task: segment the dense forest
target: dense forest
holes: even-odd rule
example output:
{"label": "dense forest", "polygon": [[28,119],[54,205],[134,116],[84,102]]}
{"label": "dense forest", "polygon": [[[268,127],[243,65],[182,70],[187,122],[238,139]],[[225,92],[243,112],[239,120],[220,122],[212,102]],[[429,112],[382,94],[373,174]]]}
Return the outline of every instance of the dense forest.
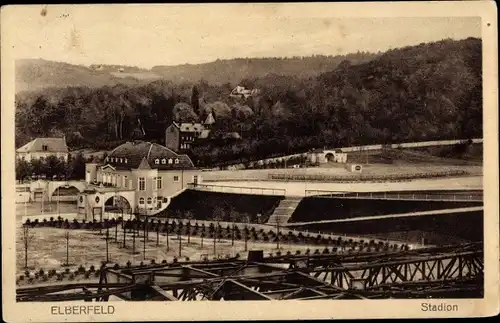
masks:
{"label": "dense forest", "polygon": [[[293,153],[324,146],[330,147],[363,144],[478,137],[482,137],[481,39],[470,38],[462,41],[446,40],[391,50],[363,63],[355,62],[345,59],[329,71],[316,76],[298,70],[294,76],[272,73],[262,76],[242,78],[238,83],[211,83],[203,79],[195,82],[158,80],[144,84],[120,84],[98,87],[66,87],[19,93],[16,98],[16,145],[20,146],[36,136],[66,136],[71,149],[89,147],[99,149],[110,149],[126,140],[141,139],[164,143],[164,129],[174,120],[183,121],[202,120],[210,110],[214,112],[216,123],[208,139],[199,142],[189,153],[197,165],[204,166],[263,157],[281,153]],[[260,91],[259,95],[246,99],[234,99],[228,95],[237,84]],[[225,135],[233,132],[240,134],[240,139]]]}

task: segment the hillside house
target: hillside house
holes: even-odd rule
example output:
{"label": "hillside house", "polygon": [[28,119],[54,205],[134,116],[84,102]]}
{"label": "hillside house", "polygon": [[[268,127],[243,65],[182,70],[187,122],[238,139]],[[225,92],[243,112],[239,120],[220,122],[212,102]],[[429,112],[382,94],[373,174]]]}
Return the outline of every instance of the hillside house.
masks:
{"label": "hillside house", "polygon": [[165,146],[170,149],[176,152],[189,150],[192,146],[195,141],[199,139],[205,139],[209,137],[211,125],[216,122],[212,114],[210,112],[203,123],[180,123],[174,122],[166,129],[165,134]]}
{"label": "hillside house", "polygon": [[67,162],[68,161],[69,151],[67,146],[65,137],[61,138],[37,138],[33,140],[21,147],[16,150],[16,157],[25,161],[30,162],[37,159],[42,160],[50,156],[55,156]]}

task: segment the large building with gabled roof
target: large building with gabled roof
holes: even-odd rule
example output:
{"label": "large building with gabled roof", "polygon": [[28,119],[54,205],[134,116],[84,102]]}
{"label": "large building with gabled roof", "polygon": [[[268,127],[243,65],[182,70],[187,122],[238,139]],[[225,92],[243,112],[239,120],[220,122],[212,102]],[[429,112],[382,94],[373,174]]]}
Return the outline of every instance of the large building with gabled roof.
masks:
{"label": "large building with gabled roof", "polygon": [[29,162],[37,159],[42,160],[50,156],[54,156],[63,160],[66,161],[68,160],[69,152],[66,142],[65,138],[46,137],[44,138],[37,138],[24,145],[16,150],[16,154],[17,158]]}
{"label": "large building with gabled roof", "polygon": [[174,151],[179,152],[186,151],[190,149],[196,140],[200,139],[204,139],[208,138],[210,131],[211,126],[215,123],[215,119],[212,112],[210,112],[202,123],[180,123],[174,122],[166,129],[165,136],[165,146]]}
{"label": "large building with gabled roof", "polygon": [[[79,208],[88,207],[90,202],[90,207],[104,210],[110,192],[116,192],[116,195],[122,195],[127,201],[128,207],[139,213],[150,213],[164,208],[170,198],[187,188],[188,184],[202,183],[200,173],[195,167],[189,156],[177,153],[168,148],[158,144],[145,141],[136,141],[124,143],[112,150],[102,163],[86,163],[86,181],[95,192],[85,192],[85,198],[79,201]],[[101,194],[104,198],[99,198],[97,204],[95,197]]]}

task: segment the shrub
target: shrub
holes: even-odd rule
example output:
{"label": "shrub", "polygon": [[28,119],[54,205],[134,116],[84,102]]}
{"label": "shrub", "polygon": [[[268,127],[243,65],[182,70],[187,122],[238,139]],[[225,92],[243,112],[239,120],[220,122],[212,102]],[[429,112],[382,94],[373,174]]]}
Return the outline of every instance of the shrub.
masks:
{"label": "shrub", "polygon": [[301,251],[300,250],[296,250],[295,254],[298,255],[302,254],[301,253]]}
{"label": "shrub", "polygon": [[174,257],[173,260],[174,263],[177,263],[178,261],[177,257]]}
{"label": "shrub", "polygon": [[118,263],[115,263],[115,266],[114,264],[113,269],[115,269],[116,270],[120,268],[120,267]]}
{"label": "shrub", "polygon": [[189,257],[185,257],[185,261],[190,261],[190,258]]}
{"label": "shrub", "polygon": [[30,272],[27,270],[26,269],[24,273],[26,277],[30,277]]}
{"label": "shrub", "polygon": [[70,280],[74,280],[75,279],[75,275],[73,273],[69,275],[68,279]]}
{"label": "shrub", "polygon": [[69,267],[68,269],[67,267],[65,270],[65,273],[69,273],[70,271]]}
{"label": "shrub", "polygon": [[44,271],[43,269],[40,269],[38,273],[39,273],[40,276],[43,276],[45,272]]}
{"label": "shrub", "polygon": [[83,273],[86,271],[84,267],[81,265],[78,267],[78,272]]}
{"label": "shrub", "polygon": [[91,265],[89,270],[91,271],[89,272],[94,272],[95,270],[95,266],[93,265]]}
{"label": "shrub", "polygon": [[24,279],[24,275],[20,275],[19,278],[20,281],[23,281]]}
{"label": "shrub", "polygon": [[84,275],[85,279],[89,279],[90,277],[90,272],[86,272]]}
{"label": "shrub", "polygon": [[167,260],[163,259],[165,260],[161,260],[163,261],[160,263],[165,264],[167,263]]}

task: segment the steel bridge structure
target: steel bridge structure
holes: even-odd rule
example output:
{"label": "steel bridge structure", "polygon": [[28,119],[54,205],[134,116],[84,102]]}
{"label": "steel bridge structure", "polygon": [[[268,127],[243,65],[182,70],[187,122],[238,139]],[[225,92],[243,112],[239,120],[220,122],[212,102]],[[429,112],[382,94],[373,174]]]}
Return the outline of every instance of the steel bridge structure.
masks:
{"label": "steel bridge structure", "polygon": [[102,267],[99,282],[50,285],[18,288],[16,297],[18,302],[91,301],[184,301],[207,300],[217,301],[254,300],[292,300],[342,299],[433,298],[483,298],[484,267],[482,242],[459,245],[429,248],[390,253],[362,253],[338,255],[291,255],[264,257],[262,251],[251,252],[248,259],[230,259],[194,262],[182,262],[120,268]]}

